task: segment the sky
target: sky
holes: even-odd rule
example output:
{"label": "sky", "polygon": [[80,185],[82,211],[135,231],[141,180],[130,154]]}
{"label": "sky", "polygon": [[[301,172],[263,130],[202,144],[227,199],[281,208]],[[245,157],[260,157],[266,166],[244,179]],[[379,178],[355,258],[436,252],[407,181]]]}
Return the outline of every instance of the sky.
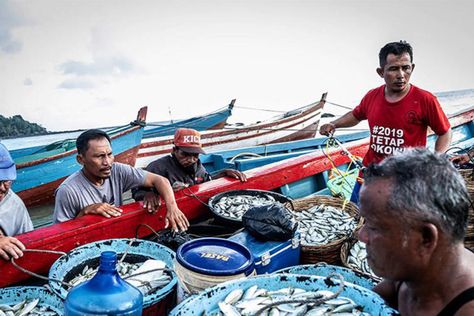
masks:
{"label": "sky", "polygon": [[[378,52],[385,43],[402,39],[413,45],[415,69],[410,82],[424,89],[435,92],[474,88],[474,18],[474,0],[401,0],[397,1],[375,0],[311,0],[166,0],[52,0],[18,1],[0,0],[0,114],[7,117],[19,115],[52,131],[121,125],[133,121],[140,106],[148,105],[148,122],[191,117],[211,112],[225,106],[233,99],[237,99],[233,116],[227,121],[248,123],[275,115],[275,111],[289,110],[318,101],[324,92],[328,92],[327,101],[353,108],[368,90],[384,83],[375,71],[378,65]],[[238,106],[260,109],[248,110]]]}

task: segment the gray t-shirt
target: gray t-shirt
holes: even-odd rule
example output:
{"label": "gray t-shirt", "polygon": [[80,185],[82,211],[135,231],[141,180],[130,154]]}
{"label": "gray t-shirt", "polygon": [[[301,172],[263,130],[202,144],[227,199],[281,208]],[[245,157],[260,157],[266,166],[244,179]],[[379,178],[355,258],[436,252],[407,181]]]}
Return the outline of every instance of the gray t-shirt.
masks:
{"label": "gray t-shirt", "polygon": [[53,219],[54,223],[63,222],[75,218],[81,210],[90,205],[97,203],[108,203],[120,207],[123,203],[122,194],[133,187],[140,186],[144,184],[146,172],[122,163],[113,163],[111,176],[105,180],[101,186],[97,186],[91,183],[80,170],[68,177],[58,188],[55,193],[55,205]]}
{"label": "gray t-shirt", "polygon": [[3,232],[6,236],[14,236],[33,230],[33,225],[28,212],[22,200],[10,189],[4,199],[0,203],[0,227]]}

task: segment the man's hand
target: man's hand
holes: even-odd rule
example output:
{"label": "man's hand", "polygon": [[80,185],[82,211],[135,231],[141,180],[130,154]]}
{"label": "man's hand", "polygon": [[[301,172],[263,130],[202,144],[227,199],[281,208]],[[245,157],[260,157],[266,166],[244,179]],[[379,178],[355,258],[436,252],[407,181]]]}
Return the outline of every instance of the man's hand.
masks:
{"label": "man's hand", "polygon": [[453,162],[453,163],[458,165],[462,165],[466,164],[470,162],[470,158],[468,154],[463,154],[461,155],[455,156],[449,159]]}
{"label": "man's hand", "polygon": [[122,210],[114,205],[112,205],[108,203],[97,203],[88,206],[81,211],[82,215],[88,215],[92,214],[99,215],[103,216],[107,218],[116,217],[120,216],[122,212]]}
{"label": "man's hand", "polygon": [[146,192],[143,199],[143,208],[147,210],[148,212],[153,214],[157,212],[158,209],[161,205],[161,200],[159,195],[154,193],[155,192]]}
{"label": "man's hand", "polygon": [[175,207],[170,207],[172,208],[167,207],[167,211],[165,225],[165,229],[171,226],[172,231],[186,231],[189,226],[189,222],[186,217],[177,206],[173,206]]}
{"label": "man's hand", "polygon": [[326,123],[328,124],[323,124],[320,128],[319,133],[322,135],[330,136],[331,135],[335,132],[336,128],[335,124],[331,123]]}
{"label": "man's hand", "polygon": [[238,170],[230,169],[226,169],[222,171],[225,176],[231,177],[237,179],[238,179],[242,182],[246,182],[247,180],[246,175],[240,171]]}
{"label": "man's hand", "polygon": [[3,259],[8,260],[12,257],[15,259],[17,259],[23,256],[23,250],[25,250],[25,246],[17,239],[13,237],[0,236],[0,255]]}

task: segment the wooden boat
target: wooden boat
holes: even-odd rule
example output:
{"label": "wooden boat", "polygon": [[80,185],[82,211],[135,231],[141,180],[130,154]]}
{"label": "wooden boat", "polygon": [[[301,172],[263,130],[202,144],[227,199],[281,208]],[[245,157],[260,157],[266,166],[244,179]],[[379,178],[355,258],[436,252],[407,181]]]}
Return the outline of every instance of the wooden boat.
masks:
{"label": "wooden boat", "polygon": [[[12,151],[12,155],[16,164],[17,172],[17,180],[13,182],[12,188],[22,199],[27,207],[36,206],[52,202],[55,190],[64,179],[71,174],[80,169],[81,166],[77,163],[76,158],[77,153],[75,139],[66,139],[49,145],[19,150],[22,155],[17,151]],[[107,131],[112,140],[112,145],[115,156],[115,161],[133,165],[135,164],[136,157],[143,133],[143,128],[146,119],[147,107],[142,107],[139,112],[136,120],[125,126],[114,128]]]}
{"label": "wooden boat", "polygon": [[207,114],[182,120],[158,123],[148,123],[145,128],[143,138],[159,137],[163,136],[174,135],[177,128],[191,128],[199,131],[217,129],[223,128],[229,116],[231,116],[234,105],[236,100],[234,98],[229,105],[223,108]]}
{"label": "wooden boat", "polygon": [[[271,163],[306,154],[315,150],[325,148],[327,143],[328,137],[323,137],[313,138],[293,141],[264,145],[235,149],[221,151],[200,155],[201,164],[211,173],[228,168],[244,171],[265,165]],[[347,143],[369,137],[369,131],[359,131],[356,132],[337,135],[337,139],[342,143]]]}
{"label": "wooden boat", "polygon": [[[323,94],[321,100],[307,106],[280,115],[271,120],[261,122],[249,125],[229,127],[220,130],[204,131],[201,135],[201,140],[204,150],[208,152],[213,152],[226,149],[237,148],[267,144],[315,137],[316,131],[327,94]],[[169,136],[149,138],[143,140],[138,154],[136,166],[142,168],[162,155],[171,152],[173,145],[173,137]]]}
{"label": "wooden boat", "polygon": [[[176,200],[179,207],[191,221],[210,213],[206,204],[211,197],[221,192],[232,190],[251,189],[272,190],[293,198],[299,198],[313,193],[322,194],[329,194],[326,185],[332,165],[328,157],[320,149],[304,155],[284,160],[246,171],[248,181],[243,183],[237,180],[226,178],[221,178],[176,192]],[[123,215],[117,218],[108,219],[100,216],[86,216],[40,229],[17,236],[29,249],[45,249],[63,251],[68,251],[81,245],[103,239],[118,238],[144,237],[152,233],[148,230],[143,228],[141,224],[146,224],[158,231],[164,229],[165,207],[161,207],[157,214],[152,215],[142,210],[141,204],[137,202],[122,206]],[[455,132],[455,146],[460,148],[472,145],[474,133],[474,108],[471,108],[450,118]],[[39,253],[28,253],[16,262],[31,271],[38,273],[46,273],[53,262],[57,259],[56,255]],[[16,269],[10,262],[0,260],[0,270],[2,274],[0,281],[0,287],[7,286],[29,278],[29,275]],[[368,139],[363,139],[355,142],[348,143],[346,147],[353,155],[364,156],[368,148]],[[339,149],[330,151],[332,162],[339,168],[344,168],[349,162],[349,158]]]}

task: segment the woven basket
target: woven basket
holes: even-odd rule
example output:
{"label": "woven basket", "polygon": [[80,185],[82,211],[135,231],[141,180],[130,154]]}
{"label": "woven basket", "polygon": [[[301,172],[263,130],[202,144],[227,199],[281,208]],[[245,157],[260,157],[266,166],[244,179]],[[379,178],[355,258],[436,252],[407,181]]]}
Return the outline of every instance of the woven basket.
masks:
{"label": "woven basket", "polygon": [[[464,243],[465,247],[474,250],[474,209],[472,204],[470,208],[469,207],[468,222]],[[465,180],[466,186],[470,195],[472,201],[474,201],[474,169],[458,169],[459,172]]]}
{"label": "woven basket", "polygon": [[[340,252],[342,244],[350,237],[349,235],[324,245],[312,246],[301,244],[301,253],[300,258],[301,264],[314,264],[320,262],[324,262],[337,265],[340,264]],[[338,208],[349,214],[357,220],[358,222],[357,226],[355,230],[356,231],[362,226],[363,222],[362,218],[360,217],[358,208],[356,204],[335,197],[319,195],[321,196],[314,196],[293,201],[294,211],[297,212],[307,210],[315,206],[322,204]]]}
{"label": "woven basket", "polygon": [[357,242],[357,238],[350,238],[345,241],[341,247],[340,256],[341,262],[343,266],[348,268],[364,276],[373,280],[377,283],[381,281],[381,278],[373,276],[373,275],[367,273],[353,267],[348,264],[348,259],[350,251],[353,245]]}

